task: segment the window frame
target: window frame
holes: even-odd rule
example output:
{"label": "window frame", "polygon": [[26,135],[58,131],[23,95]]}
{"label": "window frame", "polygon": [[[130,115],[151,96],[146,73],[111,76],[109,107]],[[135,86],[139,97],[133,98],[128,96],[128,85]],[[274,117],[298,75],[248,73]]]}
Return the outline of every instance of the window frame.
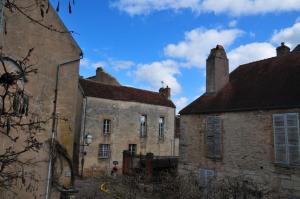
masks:
{"label": "window frame", "polygon": [[[128,150],[131,156],[135,156],[137,152],[137,144],[129,144],[128,146]],[[133,149],[135,150],[132,150]]]}
{"label": "window frame", "polygon": [[[110,135],[112,131],[111,129],[112,127],[112,120],[107,118],[103,119],[103,127],[102,125],[103,129],[102,127],[103,135]],[[108,123],[109,124],[106,124],[106,120]]]}
{"label": "window frame", "polygon": [[110,158],[110,151],[111,153],[110,148],[110,144],[99,144],[98,153],[98,159],[106,159]]}
{"label": "window frame", "polygon": [[[159,140],[164,140],[165,136],[165,117],[164,116],[160,116],[159,119],[159,136],[158,134]],[[161,121],[162,118],[162,123]]]}
{"label": "window frame", "polygon": [[[299,167],[300,165],[300,161],[297,163],[296,164],[291,162],[290,155],[290,149],[289,149],[291,145],[289,141],[289,135],[288,128],[297,128],[298,146],[298,158],[300,159],[300,138],[299,119],[299,114],[297,113],[280,113],[278,114],[273,114],[272,116],[273,132],[274,156],[274,161],[277,165],[278,164],[289,166],[295,166]],[[278,128],[283,128],[284,130],[284,135],[285,143],[284,141],[285,155],[285,161],[281,161],[277,159],[277,155],[278,145],[276,142],[276,129]],[[289,126],[287,121],[287,117],[289,116],[296,116],[296,126]],[[282,126],[276,126],[275,123],[275,118],[277,117],[283,117],[284,119],[284,125]]]}
{"label": "window frame", "polygon": [[[142,114],[142,116],[141,114],[139,119],[140,127],[140,131],[139,131],[141,139],[142,138],[146,138],[147,136],[147,116],[146,114]],[[142,118],[144,117],[144,122],[142,122]]]}

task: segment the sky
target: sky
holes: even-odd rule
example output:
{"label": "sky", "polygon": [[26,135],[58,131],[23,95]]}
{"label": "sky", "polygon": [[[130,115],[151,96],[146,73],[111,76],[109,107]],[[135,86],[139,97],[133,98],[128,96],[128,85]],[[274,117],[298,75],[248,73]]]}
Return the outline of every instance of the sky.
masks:
{"label": "sky", "polygon": [[[224,46],[229,60],[229,67],[231,72],[239,65],[275,56],[277,47],[283,42],[292,49],[300,42],[300,0],[156,0],[76,0],[70,15],[68,11],[68,0],[63,0],[60,4],[59,14],[69,30],[75,31],[73,36],[83,51],[84,57],[80,65],[80,75],[87,77],[95,75],[96,68],[101,66],[107,72],[116,78],[123,85],[147,90],[156,91],[163,86],[170,86],[172,95],[172,99],[177,107],[177,112],[204,93],[205,89],[205,63],[210,50],[219,44]],[[55,8],[58,0],[52,0]]]}

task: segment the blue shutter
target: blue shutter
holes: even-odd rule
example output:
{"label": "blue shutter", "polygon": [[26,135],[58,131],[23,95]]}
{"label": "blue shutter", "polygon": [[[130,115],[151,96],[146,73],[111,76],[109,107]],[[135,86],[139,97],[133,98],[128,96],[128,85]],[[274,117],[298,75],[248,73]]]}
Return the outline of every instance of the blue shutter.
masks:
{"label": "blue shutter", "polygon": [[3,19],[4,13],[3,15],[4,11],[4,5],[6,0],[0,0],[0,32],[2,32],[3,26]]}
{"label": "blue shutter", "polygon": [[292,165],[300,165],[300,157],[299,132],[299,125],[298,114],[294,113],[290,113],[286,115],[286,120],[287,128],[286,126],[287,131],[288,149],[289,153],[288,155],[289,163]]}
{"label": "blue shutter", "polygon": [[284,163],[284,164],[288,163],[288,160],[287,153],[288,155],[286,143],[287,142],[286,138],[285,127],[285,115],[283,114],[276,114],[274,115],[273,116],[273,121],[274,135],[274,139],[275,157],[275,161],[278,163]]}

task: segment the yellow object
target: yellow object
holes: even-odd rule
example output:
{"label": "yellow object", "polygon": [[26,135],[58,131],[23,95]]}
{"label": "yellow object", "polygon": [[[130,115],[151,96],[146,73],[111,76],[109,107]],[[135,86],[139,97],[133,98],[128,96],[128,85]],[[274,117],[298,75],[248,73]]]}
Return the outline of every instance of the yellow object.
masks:
{"label": "yellow object", "polygon": [[100,191],[107,193],[109,193],[108,187],[106,183],[102,183],[104,184],[101,184],[100,189]]}

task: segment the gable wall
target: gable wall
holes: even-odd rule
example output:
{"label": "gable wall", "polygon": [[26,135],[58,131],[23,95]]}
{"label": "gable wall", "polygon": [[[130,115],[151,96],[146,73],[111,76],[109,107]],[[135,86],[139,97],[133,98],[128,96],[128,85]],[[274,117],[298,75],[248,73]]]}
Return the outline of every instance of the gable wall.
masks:
{"label": "gable wall", "polygon": [[[68,33],[61,34],[47,30],[36,24],[31,22],[17,12],[11,13],[6,9],[4,14],[6,21],[7,35],[0,31],[0,45],[2,48],[2,53],[7,56],[17,59],[21,59],[25,57],[29,49],[34,48],[29,62],[39,71],[36,75],[31,75],[28,79],[29,81],[26,86],[26,92],[30,94],[30,110],[38,114],[41,120],[46,120],[50,118],[53,110],[53,106],[56,71],[56,66],[61,63],[79,58],[80,50],[72,38]],[[57,111],[61,118],[68,119],[65,121],[59,119],[57,131],[58,140],[65,146],[71,158],[73,149],[73,137],[75,126],[75,113],[79,71],[79,62],[62,66],[59,76]],[[46,147],[46,143],[45,146],[38,154],[33,155],[37,161],[41,161],[36,168],[36,172],[39,176],[39,183],[38,198],[44,198],[48,164],[48,153]],[[65,31],[64,26],[51,7],[49,13],[45,15],[44,19],[41,19],[39,10],[33,8],[26,13],[39,20],[43,23],[49,25],[51,24],[58,29]],[[51,120],[45,125],[45,130],[38,135],[40,140],[44,142],[51,137]],[[32,4],[35,0],[16,0],[17,5],[27,5]],[[26,194],[21,196],[26,199]],[[33,198],[29,194],[28,198]]]}

